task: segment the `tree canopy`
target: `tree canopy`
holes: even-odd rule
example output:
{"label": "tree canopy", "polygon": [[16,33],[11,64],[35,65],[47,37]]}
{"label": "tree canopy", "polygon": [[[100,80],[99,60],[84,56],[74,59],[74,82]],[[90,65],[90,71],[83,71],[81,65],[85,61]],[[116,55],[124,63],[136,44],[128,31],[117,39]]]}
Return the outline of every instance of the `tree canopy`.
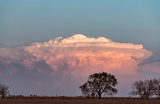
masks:
{"label": "tree canopy", "polygon": [[154,79],[156,78],[152,79],[141,81],[143,80],[136,81],[132,84],[132,88],[131,86],[132,91],[129,92],[129,94],[135,96],[139,96],[143,99],[147,99],[153,96],[154,95],[158,97],[160,97],[160,79]]}
{"label": "tree canopy", "polygon": [[99,72],[101,73],[97,73],[90,75],[89,76],[88,81],[86,83],[79,87],[81,89],[82,93],[84,96],[95,97],[101,98],[102,94],[107,95],[112,95],[117,93],[119,91],[114,87],[118,84],[117,80],[114,75],[109,74],[105,72]]}

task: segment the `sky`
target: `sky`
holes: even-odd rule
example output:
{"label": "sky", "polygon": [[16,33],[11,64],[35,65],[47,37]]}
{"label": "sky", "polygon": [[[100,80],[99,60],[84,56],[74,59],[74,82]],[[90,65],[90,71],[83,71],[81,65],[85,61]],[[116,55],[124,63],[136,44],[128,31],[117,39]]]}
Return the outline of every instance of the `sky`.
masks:
{"label": "sky", "polygon": [[[160,73],[160,48],[158,47],[160,43],[159,39],[160,37],[160,0],[68,0],[0,0],[0,83],[3,83],[9,86],[11,94],[17,94],[30,95],[28,94],[46,95],[77,96],[81,94],[81,93],[78,87],[86,81],[89,74],[96,72],[103,71],[109,72],[115,74],[119,80],[119,86],[118,84],[119,91],[117,96],[128,96],[128,94],[132,81],[142,79],[159,77]],[[100,37],[112,40],[107,43],[107,41],[95,41]],[[54,45],[57,37],[64,37],[57,40],[59,45],[58,48]],[[68,41],[72,41],[69,49],[68,45]],[[99,53],[103,55],[98,57],[94,56]],[[79,60],[79,64],[75,65],[75,61]],[[101,65],[102,69],[95,69]],[[111,44],[111,46],[103,46],[106,44]],[[109,57],[110,53],[114,57]],[[86,39],[85,42],[79,40],[83,40]],[[73,34],[82,34],[80,35],[75,35]],[[94,46],[90,43],[96,44]],[[121,52],[121,55],[117,54]],[[130,66],[131,70],[128,70]]]}

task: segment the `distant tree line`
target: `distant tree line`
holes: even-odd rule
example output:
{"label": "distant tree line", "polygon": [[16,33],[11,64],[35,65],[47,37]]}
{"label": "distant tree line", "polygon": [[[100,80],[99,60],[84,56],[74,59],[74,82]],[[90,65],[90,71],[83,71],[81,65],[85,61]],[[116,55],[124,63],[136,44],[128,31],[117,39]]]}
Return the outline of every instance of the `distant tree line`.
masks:
{"label": "distant tree line", "polygon": [[[101,72],[99,73],[95,73],[89,76],[88,80],[84,84],[79,87],[81,91],[83,96],[88,97],[98,97],[99,99],[103,96],[112,96],[118,92],[118,91],[115,86],[119,83],[118,82],[114,75],[105,72]],[[130,96],[138,96],[143,99],[148,99],[154,96],[160,98],[160,78],[158,79],[154,78],[154,79],[141,80],[133,82],[131,86],[131,91],[129,93]],[[1,84],[0,85],[0,95],[3,99],[4,98],[9,95],[9,87],[5,85]],[[34,95],[30,95],[30,97],[39,97],[35,95]],[[23,95],[21,96],[16,96],[19,97],[23,97]]]}
{"label": "distant tree line", "polygon": [[[117,93],[119,91],[114,87],[118,84],[117,80],[114,75],[109,74],[105,72],[100,72],[102,73],[97,73],[90,75],[87,82],[78,88],[82,89],[81,90],[83,95],[87,97],[98,97],[100,99],[102,95],[102,94],[112,96],[112,95]],[[133,82],[132,86],[131,87],[131,92],[130,90],[129,95],[134,96],[138,96],[143,99],[147,99],[152,97],[155,96],[159,98],[160,98],[160,77],[159,79],[153,78],[155,79],[149,79],[143,81],[141,80]]]}

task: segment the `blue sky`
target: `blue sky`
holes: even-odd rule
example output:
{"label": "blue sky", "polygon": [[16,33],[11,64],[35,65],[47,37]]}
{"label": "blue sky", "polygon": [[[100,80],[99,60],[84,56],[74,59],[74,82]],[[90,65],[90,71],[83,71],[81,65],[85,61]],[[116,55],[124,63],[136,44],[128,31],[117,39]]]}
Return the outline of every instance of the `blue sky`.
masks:
{"label": "blue sky", "polygon": [[160,31],[159,29],[160,27],[160,6],[159,8],[160,1],[158,0],[98,0],[100,1],[94,0],[72,0],[68,1],[64,0],[0,0],[0,15],[1,13],[0,22],[0,41],[1,45],[16,45],[25,44],[29,42],[42,41],[59,36],[69,36],[76,33],[82,33],[88,36],[104,36],[116,41],[125,42],[141,43],[146,44],[146,47],[150,49],[155,49],[157,44],[160,44],[158,39]]}
{"label": "blue sky", "polygon": [[66,37],[79,33],[84,34],[87,36],[92,37],[104,36],[104,37],[112,39],[114,41],[119,42],[139,44],[143,44],[145,48],[153,52],[154,55],[150,58],[150,61],[160,61],[160,47],[159,49],[160,41],[160,0],[0,0],[0,47],[11,47],[28,45],[34,42],[41,42],[61,36]]}

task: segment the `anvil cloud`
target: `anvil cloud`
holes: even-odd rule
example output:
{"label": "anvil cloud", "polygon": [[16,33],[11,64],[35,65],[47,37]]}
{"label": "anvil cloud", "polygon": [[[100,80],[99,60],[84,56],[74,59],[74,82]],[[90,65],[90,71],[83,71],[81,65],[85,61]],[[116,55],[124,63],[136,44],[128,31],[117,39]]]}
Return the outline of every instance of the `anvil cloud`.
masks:
{"label": "anvil cloud", "polygon": [[[104,71],[116,75],[120,80],[120,82],[125,83],[126,78],[127,80],[136,78],[139,74],[144,72],[146,66],[152,66],[152,62],[148,65],[144,65],[143,62],[152,55],[152,52],[143,48],[143,45],[139,44],[140,45],[129,43],[118,43],[104,37],[92,38],[86,36],[82,34],[76,34],[66,38],[59,37],[48,41],[49,42],[37,43],[31,44],[33,45],[14,48],[0,48],[0,74],[9,73],[9,75],[14,75],[22,72],[21,70],[29,71],[38,73],[43,74],[48,74],[53,77],[57,76],[62,78],[66,76],[70,76],[71,78],[75,78],[78,80],[88,77],[88,75],[93,73],[98,72]],[[134,78],[129,77],[134,76]]]}
{"label": "anvil cloud", "polygon": [[152,53],[150,51],[143,49],[143,45],[136,45],[129,43],[118,43],[104,37],[94,38],[90,38],[85,36],[81,34],[77,34],[70,37],[66,38],[59,37],[55,39],[42,43],[34,43],[30,46],[23,47],[26,53],[33,57],[29,58],[34,62],[44,61],[44,63],[48,65],[52,70],[53,72],[60,71],[70,70],[73,73],[78,70],[79,74],[75,74],[76,76],[80,75],[89,74],[93,72],[104,71],[124,73],[133,73],[137,68],[138,64],[142,63],[146,58],[150,57]]}

